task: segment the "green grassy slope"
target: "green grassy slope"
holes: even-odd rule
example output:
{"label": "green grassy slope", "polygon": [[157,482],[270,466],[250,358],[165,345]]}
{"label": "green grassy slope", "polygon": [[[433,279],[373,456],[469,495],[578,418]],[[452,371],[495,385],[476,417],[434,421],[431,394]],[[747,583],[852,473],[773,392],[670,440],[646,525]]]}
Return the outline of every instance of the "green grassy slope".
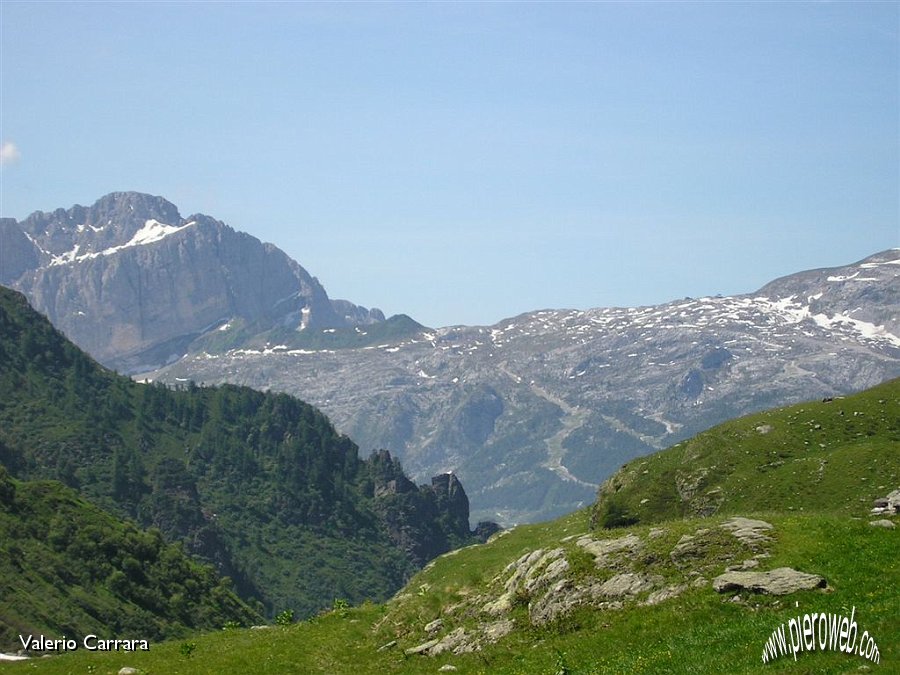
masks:
{"label": "green grassy slope", "polygon": [[893,380],[861,393],[827,402],[810,402],[744,417],[718,426],[663,451],[628,463],[602,486],[596,510],[598,524],[647,523],[685,516],[772,510],[787,511],[816,511],[851,514],[900,484],[900,380]]}
{"label": "green grassy slope", "polygon": [[21,648],[17,635],[40,634],[59,637],[102,632],[142,635],[149,639],[171,638],[202,630],[216,629],[230,622],[248,626],[261,620],[258,614],[241,601],[211,566],[198,564],[183,553],[180,547],[166,544],[158,531],[147,532],[122,522],[83,500],[72,490],[55,481],[23,482],[10,478],[0,466],[0,648]]}
{"label": "green grassy slope", "polygon": [[[444,555],[422,570],[388,604],[332,611],[293,626],[219,632],[154,646],[149,653],[101,655],[83,652],[10,667],[10,671],[46,673],[114,672],[126,664],[149,673],[433,673],[448,663],[462,673],[793,673],[900,672],[900,637],[895,624],[900,612],[900,568],[896,563],[900,530],[869,525],[871,500],[900,487],[896,419],[897,381],[853,397],[777,410],[729,423],[653,457],[635,461],[609,482],[622,507],[612,514],[629,518],[636,514],[646,522],[606,530],[595,525],[608,512],[586,509],[549,523],[517,527],[487,543]],[[772,632],[800,615],[825,612],[850,617],[877,642],[881,663],[874,664],[855,654],[821,650],[762,662],[763,649]],[[825,578],[828,587],[774,596],[745,591],[716,592],[711,582],[728,568],[750,560],[758,571],[790,567]],[[572,598],[582,589],[610,582],[615,578],[652,580],[653,585],[623,596],[600,595],[542,622],[537,610],[557,582],[565,580],[559,599]],[[406,652],[432,639],[446,638],[459,631],[477,638],[479,651],[423,656]],[[733,514],[764,520],[774,526],[756,543],[743,542],[723,527]],[[551,565],[522,563],[526,558],[567,562],[564,574],[542,582]],[[496,613],[487,612],[508,590],[508,608]],[[444,623],[430,635],[425,627],[437,618]],[[589,547],[608,549],[602,562]],[[490,630],[509,633],[492,641]],[[673,588],[670,598],[652,595]]]}
{"label": "green grassy slope", "polygon": [[[705,586],[654,606],[633,606],[617,612],[583,608],[557,622],[538,628],[522,625],[499,641],[471,654],[430,656],[405,655],[403,651],[425,641],[424,625],[460,599],[486,590],[492,576],[523,552],[557,543],[571,534],[588,530],[588,513],[582,512],[550,524],[521,527],[494,543],[462,550],[456,555],[442,557],[413,579],[407,590],[413,600],[334,611],[289,627],[274,626],[264,630],[223,631],[154,645],[149,652],[104,654],[84,651],[8,666],[11,673],[115,673],[123,666],[137,667],[144,673],[435,673],[444,664],[453,664],[460,673],[754,673],[847,673],[867,665],[875,672],[898,672],[900,646],[895,623],[900,607],[896,591],[900,578],[894,563],[899,533],[868,526],[867,522],[829,515],[795,515],[770,518],[779,534],[767,567],[792,566],[826,576],[830,591],[803,591],[781,598],[743,593],[737,603]],[[878,643],[882,663],[875,665],[856,655],[827,651],[799,654],[796,664],[789,655],[764,665],[760,659],[766,640],[778,626],[803,613],[828,612],[849,616],[853,606],[860,633],[867,630]],[[670,531],[673,537],[715,524],[716,518],[679,521]],[[383,651],[378,648],[395,640],[398,644]],[[631,530],[640,536],[650,529],[645,527]]]}

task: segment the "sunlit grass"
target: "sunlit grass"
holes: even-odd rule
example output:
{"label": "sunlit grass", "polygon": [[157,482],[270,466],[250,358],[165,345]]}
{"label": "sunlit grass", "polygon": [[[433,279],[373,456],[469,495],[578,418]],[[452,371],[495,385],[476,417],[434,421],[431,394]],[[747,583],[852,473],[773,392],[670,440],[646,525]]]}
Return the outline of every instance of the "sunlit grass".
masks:
{"label": "sunlit grass", "polygon": [[[900,613],[900,573],[895,563],[899,533],[869,526],[866,521],[831,515],[764,515],[777,527],[766,569],[786,565],[825,576],[829,585],[828,591],[807,591],[780,598],[743,593],[737,603],[705,586],[655,606],[631,605],[621,611],[598,611],[585,607],[554,623],[540,628],[524,626],[479,653],[435,657],[405,656],[403,650],[425,639],[421,629],[449,604],[486,590],[491,578],[524,551],[558,545],[561,538],[580,532],[587,515],[580,513],[552,523],[519,528],[488,545],[472,547],[441,558],[411,581],[399,611],[393,605],[367,605],[347,611],[336,611],[287,627],[227,630],[189,638],[194,646],[186,656],[182,640],[152,645],[151,652],[101,654],[83,651],[6,666],[9,672],[62,673],[117,673],[122,666],[133,666],[146,673],[433,673],[449,662],[465,673],[579,673],[820,673],[843,673],[867,664],[859,656],[828,652],[801,654],[797,663],[787,656],[767,665],[760,662],[764,643],[779,624],[804,613],[825,611],[848,615],[855,606],[855,618],[878,642],[882,664],[896,664],[900,654],[895,622]],[[671,522],[668,541],[696,528],[715,526],[722,518]],[[377,650],[395,638],[397,646]],[[527,613],[513,613],[523,624]],[[626,530],[644,534],[649,527]]]}

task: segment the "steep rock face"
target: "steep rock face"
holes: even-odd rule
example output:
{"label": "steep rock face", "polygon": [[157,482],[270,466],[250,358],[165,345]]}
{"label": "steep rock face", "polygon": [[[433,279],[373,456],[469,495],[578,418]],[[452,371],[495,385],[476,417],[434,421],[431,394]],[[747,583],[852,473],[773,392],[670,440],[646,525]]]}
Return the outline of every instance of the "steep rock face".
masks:
{"label": "steep rock face", "polygon": [[388,451],[383,450],[373,454],[369,461],[375,478],[373,488],[374,506],[392,539],[418,567],[437,556],[463,544],[482,538],[484,529],[492,524],[480,523],[475,533],[469,530],[469,500],[456,475],[448,473],[433,477],[430,485],[417,486],[405,476],[398,460],[392,458]]}
{"label": "steep rock face", "polygon": [[49,213],[37,212],[18,224],[7,219],[0,230],[4,254],[0,264],[0,279],[26,293],[35,308],[46,315],[75,342],[105,364],[131,373],[156,367],[181,357],[196,337],[235,322],[245,328],[245,338],[277,328],[294,332],[375,323],[384,319],[379,310],[368,310],[341,300],[334,306],[320,283],[279,249],[200,213],[183,219],[174,205],[161,198],[137,193],[112,193],[89,207],[78,206]]}
{"label": "steep rock face", "polygon": [[347,323],[351,325],[369,325],[384,321],[386,316],[377,308],[369,309],[358,306],[348,301],[339,299],[331,300],[332,309]]}
{"label": "steep rock face", "polygon": [[460,326],[420,332],[363,349],[256,352],[229,350],[191,355],[154,376],[170,381],[183,377],[209,383],[226,381],[301,394],[323,408],[341,429],[366,449],[384,447],[394,450],[417,481],[450,470],[466,484],[474,519],[488,518],[505,524],[550,518],[591,502],[600,483],[629,459],[666,447],[725,420],[770,407],[861,390],[900,375],[900,250],[891,250],[839,268],[804,272],[774,281],[757,292],[739,296],[687,298],[656,306],[581,310],[547,310],[519,315],[489,327]]}
{"label": "steep rock face", "polygon": [[436,496],[439,509],[444,513],[452,532],[468,534],[469,518],[469,501],[459,480],[453,473],[447,472],[432,478],[431,490]]}
{"label": "steep rock face", "polygon": [[0,222],[0,283],[5,284],[12,283],[28,270],[36,267],[39,263],[38,249],[28,238],[13,219],[3,218]]}

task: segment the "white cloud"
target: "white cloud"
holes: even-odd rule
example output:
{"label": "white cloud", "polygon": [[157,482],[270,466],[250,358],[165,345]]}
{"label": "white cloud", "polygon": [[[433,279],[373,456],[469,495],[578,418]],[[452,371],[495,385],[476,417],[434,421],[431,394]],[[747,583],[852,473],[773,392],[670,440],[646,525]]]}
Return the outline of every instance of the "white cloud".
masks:
{"label": "white cloud", "polygon": [[4,141],[0,146],[0,166],[4,166],[12,164],[16,162],[20,159],[21,155],[16,145],[10,141]]}

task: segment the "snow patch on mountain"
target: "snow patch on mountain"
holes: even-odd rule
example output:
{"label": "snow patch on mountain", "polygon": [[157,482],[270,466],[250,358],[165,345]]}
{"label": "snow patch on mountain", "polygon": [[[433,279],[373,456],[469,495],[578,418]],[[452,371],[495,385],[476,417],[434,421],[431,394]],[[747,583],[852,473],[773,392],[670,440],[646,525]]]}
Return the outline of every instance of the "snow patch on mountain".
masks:
{"label": "snow patch on mountain", "polygon": [[185,229],[195,224],[195,221],[191,221],[181,226],[168,225],[153,219],[149,219],[145,223],[144,227],[139,230],[135,234],[130,241],[120,247],[115,247],[104,252],[104,254],[108,254],[124,248],[155,243],[170,235]]}
{"label": "snow patch on mountain", "polygon": [[[884,326],[877,326],[869,322],[856,319],[846,314],[838,312],[831,316],[821,313],[813,314],[808,306],[796,301],[795,295],[775,301],[759,297],[751,299],[762,309],[768,310],[788,324],[795,324],[807,320],[813,321],[817,326],[830,331],[847,329],[856,333],[863,338],[886,341],[900,348],[900,337],[886,330]],[[851,280],[852,276],[840,279],[844,281]],[[829,277],[829,282],[835,279]]]}
{"label": "snow patch on mountain", "polygon": [[[76,263],[95,258],[114,254],[124,249],[156,243],[168,236],[185,229],[197,223],[192,221],[180,226],[169,225],[150,218],[142,228],[137,231],[127,243],[108,248],[98,252],[91,252],[79,255],[81,244],[75,244],[74,248],[61,254],[53,256],[49,265],[54,266]],[[90,227],[97,233],[101,228]],[[83,231],[84,226],[80,226],[79,232]]]}

